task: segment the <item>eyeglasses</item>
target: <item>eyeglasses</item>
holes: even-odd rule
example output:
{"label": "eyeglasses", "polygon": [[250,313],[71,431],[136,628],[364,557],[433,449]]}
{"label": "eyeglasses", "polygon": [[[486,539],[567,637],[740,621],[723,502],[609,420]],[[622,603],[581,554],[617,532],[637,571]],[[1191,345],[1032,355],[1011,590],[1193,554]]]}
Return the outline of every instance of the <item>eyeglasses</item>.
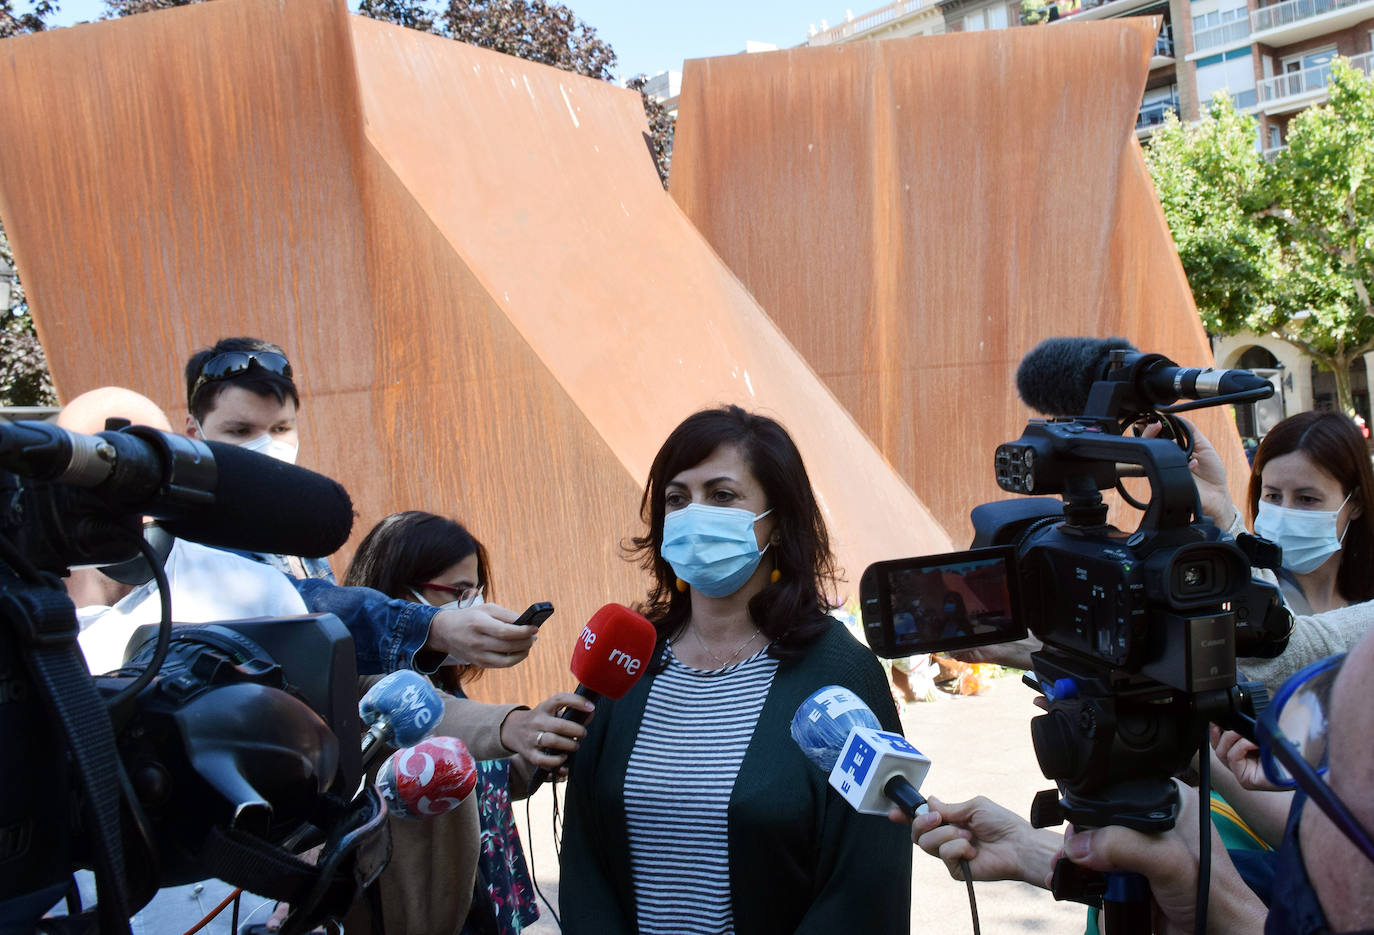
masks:
{"label": "eyeglasses", "polygon": [[1256,737],[1260,746],[1262,767],[1270,781],[1283,788],[1300,788],[1369,859],[1374,861],[1374,839],[1338,797],[1325,778],[1329,771],[1329,750],[1328,745],[1331,690],[1345,658],[1345,653],[1321,660],[1302,669],[1287,680],[1256,721]]}
{"label": "eyeglasses", "polygon": [[194,398],[199,389],[207,383],[230,379],[246,373],[255,364],[263,370],[283,377],[288,380],[292,380],[292,369],[288,360],[284,355],[269,351],[232,351],[215,355],[206,361],[192,389],[190,396]]}
{"label": "eyeglasses", "polygon": [[416,586],[417,590],[424,589],[430,589],[449,594],[455,595],[455,600],[451,603],[456,603],[459,609],[470,607],[482,598],[484,587],[480,586],[474,587],[470,586],[457,588],[432,582],[425,582]]}

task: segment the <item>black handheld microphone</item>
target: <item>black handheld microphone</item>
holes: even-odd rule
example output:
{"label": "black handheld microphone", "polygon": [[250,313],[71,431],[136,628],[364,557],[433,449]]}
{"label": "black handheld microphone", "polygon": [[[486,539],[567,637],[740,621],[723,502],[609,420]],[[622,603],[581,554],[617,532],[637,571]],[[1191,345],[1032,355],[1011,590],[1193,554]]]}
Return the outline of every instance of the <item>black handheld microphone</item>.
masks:
{"label": "black handheld microphone", "polygon": [[[1052,416],[1075,416],[1085,413],[1094,382],[1115,378],[1131,383],[1138,398],[1149,405],[1169,405],[1181,399],[1195,400],[1263,390],[1274,391],[1268,380],[1247,370],[1219,370],[1212,368],[1184,368],[1159,354],[1142,354],[1126,339],[1119,337],[1100,339],[1073,337],[1047,338],[1026,354],[1018,367],[1016,378],[1018,393],[1027,406],[1040,413]],[[1111,359],[1113,350],[1124,351],[1120,370],[1114,372]]]}
{"label": "black handheld microphone", "polygon": [[128,514],[153,516],[174,536],[206,544],[251,551],[323,558],[344,545],[353,525],[352,501],[342,486],[326,476],[232,445],[200,441],[138,425],[92,435],[74,433],[45,422],[20,421],[0,426],[0,468],[24,477],[82,488],[106,506]]}

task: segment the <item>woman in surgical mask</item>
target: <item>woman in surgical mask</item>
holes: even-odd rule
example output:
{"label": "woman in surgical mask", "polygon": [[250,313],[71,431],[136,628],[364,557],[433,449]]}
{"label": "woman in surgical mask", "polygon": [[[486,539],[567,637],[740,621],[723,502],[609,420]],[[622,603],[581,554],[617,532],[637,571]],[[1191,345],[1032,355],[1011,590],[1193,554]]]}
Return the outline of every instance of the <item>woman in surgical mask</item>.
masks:
{"label": "woman in surgical mask", "polygon": [[794,712],[814,691],[832,684],[850,689],[872,709],[887,730],[901,730],[888,684],[873,654],[830,615],[835,576],[825,524],[798,450],[786,431],[772,419],[732,406],[695,413],[674,429],[654,459],[640,507],[647,529],[626,547],[649,575],[648,596],[640,607],[657,628],[658,644],[649,670],[623,698],[602,702],[570,770],[559,892],[565,933],[677,933],[908,932],[909,925],[910,842],[880,817],[859,815],[827,784],[827,776],[805,758],[788,731]]}
{"label": "woman in surgical mask", "polygon": [[[482,668],[448,661],[432,677],[444,691],[445,714],[435,733],[461,738],[478,761],[477,809],[425,822],[393,820],[393,858],[380,881],[386,931],[396,932],[495,933],[514,935],[540,916],[510,804],[512,794],[521,795],[535,765],[557,770],[586,730],[556,714],[566,705],[590,711],[590,704],[570,693],[557,693],[532,710],[516,705],[483,704],[465,699],[461,685],[480,677]],[[345,578],[345,585],[370,587],[397,598],[441,606],[467,607],[493,598],[491,568],[485,548],[461,524],[431,513],[412,511],[389,515],[370,531],[358,548]]]}
{"label": "woman in surgical mask", "polygon": [[1374,481],[1368,448],[1355,423],[1344,415],[1332,412],[1305,412],[1285,419],[1267,433],[1256,452],[1247,495],[1255,533],[1282,546],[1284,574],[1279,576],[1288,603],[1295,613],[1319,613],[1374,598]]}

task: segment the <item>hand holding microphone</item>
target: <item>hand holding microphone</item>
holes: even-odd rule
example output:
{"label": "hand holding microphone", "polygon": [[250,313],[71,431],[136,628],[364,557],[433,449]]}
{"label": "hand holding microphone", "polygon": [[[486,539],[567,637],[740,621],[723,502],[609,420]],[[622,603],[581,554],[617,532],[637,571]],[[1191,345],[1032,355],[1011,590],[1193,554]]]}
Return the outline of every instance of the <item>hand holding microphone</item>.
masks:
{"label": "hand holding microphone", "polygon": [[477,778],[476,763],[466,747],[458,738],[441,736],[424,740],[417,744],[395,751],[378,770],[376,785],[388,805],[391,814],[408,819],[423,819],[443,814],[458,807],[474,789]]}
{"label": "hand holding microphone", "polygon": [[565,709],[590,715],[594,710],[594,703],[571,692],[558,692],[529,710],[517,709],[510,712],[501,725],[500,736],[502,745],[514,753],[523,757],[535,766],[551,770],[560,767],[567,756],[574,752],[587,731],[581,722],[559,716],[559,712]]}
{"label": "hand holding microphone", "polygon": [[[649,665],[657,640],[656,630],[646,618],[627,607],[612,603],[604,606],[595,613],[579,635],[570,664],[570,671],[580,682],[575,695],[594,704],[602,697],[619,699],[637,682]],[[592,711],[582,707],[568,706],[559,715],[560,719],[582,725],[590,719]],[[552,775],[552,770],[541,766],[531,777],[527,785],[527,794],[531,794]],[[543,746],[541,752],[549,756],[558,756],[557,751]]]}
{"label": "hand holding microphone", "polygon": [[362,742],[362,761],[365,769],[382,751],[379,740],[389,747],[404,747],[419,743],[435,729],[443,712],[443,703],[434,687],[422,676],[411,670],[398,670],[377,681],[364,695],[358,705],[362,721],[368,728]]}
{"label": "hand holding microphone", "polygon": [[947,804],[932,797],[928,803],[929,811],[912,820],[894,805],[887,817],[899,824],[911,823],[913,841],[926,853],[943,861],[953,879],[986,881],[1019,880],[1041,888],[1046,887],[1062,837],[1053,831],[1033,828],[1024,818],[982,796],[964,802]]}

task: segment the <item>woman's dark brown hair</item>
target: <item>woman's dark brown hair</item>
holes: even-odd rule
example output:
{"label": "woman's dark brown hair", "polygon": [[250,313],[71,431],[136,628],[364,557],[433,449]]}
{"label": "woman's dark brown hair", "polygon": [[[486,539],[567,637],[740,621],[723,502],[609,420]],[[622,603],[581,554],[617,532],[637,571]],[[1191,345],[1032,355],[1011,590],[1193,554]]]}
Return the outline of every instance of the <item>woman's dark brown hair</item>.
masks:
{"label": "woman's dark brown hair", "polygon": [[[483,588],[485,599],[491,600],[494,592],[486,548],[461,523],[420,510],[390,514],[370,530],[357,549],[344,578],[344,585],[368,587],[395,598],[414,602],[421,585],[475,553],[478,558],[478,585]],[[453,690],[459,680],[474,681],[484,671],[480,666],[442,667],[435,678],[445,688]]]}
{"label": "woman's dark brown hair", "polygon": [[676,574],[660,553],[663,535],[666,485],[680,473],[704,461],[720,446],[735,446],[762,487],[776,522],[774,539],[763,560],[774,562],[780,576],[750,600],[749,611],[754,623],[772,642],[771,654],[783,659],[797,654],[829,626],[823,614],[833,606],[836,572],[826,528],[801,456],[790,436],[776,421],[733,405],[694,413],[673,430],[654,459],[641,503],[641,516],[648,526],[646,535],[633,538],[625,550],[652,576],[646,601],[640,608],[656,627],[661,641],[672,638],[683,627],[690,613],[690,593],[676,590]]}
{"label": "woman's dark brown hair", "polygon": [[1374,599],[1374,482],[1369,451],[1360,430],[1351,419],[1340,413],[1310,411],[1297,414],[1282,421],[1265,435],[1256,452],[1248,489],[1248,503],[1252,523],[1257,514],[1263,485],[1262,478],[1264,466],[1273,459],[1299,451],[1339,482],[1343,492],[1362,508],[1360,515],[1351,520],[1343,538],[1336,589],[1347,602],[1356,603]]}

